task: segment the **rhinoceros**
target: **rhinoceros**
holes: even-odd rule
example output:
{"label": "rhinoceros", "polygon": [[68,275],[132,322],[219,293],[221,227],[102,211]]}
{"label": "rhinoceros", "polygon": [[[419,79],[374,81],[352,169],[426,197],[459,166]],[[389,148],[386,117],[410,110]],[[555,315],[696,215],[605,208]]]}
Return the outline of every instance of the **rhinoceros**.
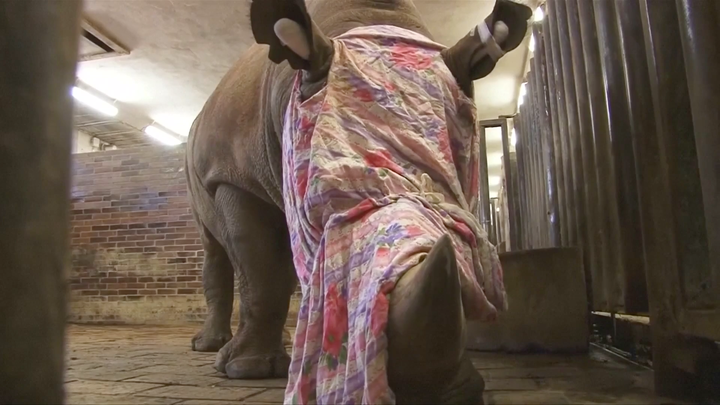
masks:
{"label": "rhinoceros", "polygon": [[[251,24],[258,44],[252,45],[223,78],[192,125],[187,144],[186,171],[194,216],[199,228],[205,256],[202,276],[208,314],[202,329],[192,338],[192,350],[205,352],[218,351],[215,368],[233,379],[255,379],[287,377],[290,361],[282,340],[291,295],[297,286],[283,192],[283,130],[295,82],[302,100],[310,99],[327,85],[334,54],[333,39],[359,27],[388,26],[408,30],[429,40],[433,38],[411,0],[309,0],[307,6],[303,0],[254,0],[251,7]],[[463,345],[464,320],[452,246],[448,237],[440,237],[425,260],[399,279],[390,295],[387,325],[388,337],[388,380],[398,402],[482,403],[483,382],[466,357]],[[517,47],[525,37],[532,10],[509,0],[498,0],[492,13],[454,46],[441,50],[442,60],[456,81],[455,85],[468,97],[473,98],[473,81],[488,75],[501,55]],[[236,334],[230,331],[235,279],[240,291],[240,320]],[[486,47],[482,30],[496,40],[495,56]]]}

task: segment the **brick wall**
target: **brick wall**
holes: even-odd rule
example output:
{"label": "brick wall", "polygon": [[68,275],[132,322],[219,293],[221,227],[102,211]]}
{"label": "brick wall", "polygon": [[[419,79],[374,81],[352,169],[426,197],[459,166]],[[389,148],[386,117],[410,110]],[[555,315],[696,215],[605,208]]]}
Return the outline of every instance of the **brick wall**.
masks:
{"label": "brick wall", "polygon": [[206,310],[202,290],[201,272],[203,253],[195,223],[190,210],[184,170],[184,146],[174,147],[148,147],[80,154],[74,155],[74,176],[72,192],[72,228],[71,232],[72,262],[70,273],[71,305],[71,321],[90,322],[166,323],[172,322],[197,321],[203,318]]}
{"label": "brick wall", "polygon": [[[71,224],[72,263],[69,276],[71,294],[70,305],[70,322],[170,324],[201,321],[206,314],[201,275],[204,255],[195,222],[191,213],[184,169],[185,146],[163,147],[157,146],[78,154],[74,155]],[[300,297],[298,291],[292,299],[288,324],[294,326]],[[235,299],[235,315],[239,309]]]}

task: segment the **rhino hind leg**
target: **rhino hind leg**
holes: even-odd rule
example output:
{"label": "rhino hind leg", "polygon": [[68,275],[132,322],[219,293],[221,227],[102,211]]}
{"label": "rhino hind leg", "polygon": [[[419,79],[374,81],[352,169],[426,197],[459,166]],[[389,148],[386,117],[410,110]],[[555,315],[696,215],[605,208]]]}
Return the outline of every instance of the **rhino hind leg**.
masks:
{"label": "rhino hind leg", "polygon": [[240,304],[240,316],[238,329],[235,335],[217,354],[215,368],[232,379],[257,379],[286,377],[290,360],[283,343],[283,329],[287,317],[290,299],[296,283],[287,228],[284,215],[278,208],[245,191],[232,186],[221,185],[216,192],[215,203],[222,216],[222,240],[238,280]]}
{"label": "rhino hind leg", "polygon": [[406,272],[399,280],[394,290],[390,295],[390,307],[388,323],[388,380],[399,404],[422,403],[451,404],[470,404],[477,405],[483,403],[484,382],[465,352],[465,324],[461,299],[459,272],[451,238],[447,235],[441,237],[423,261]]}
{"label": "rhino hind leg", "polygon": [[222,246],[199,220],[196,214],[196,221],[201,229],[201,240],[205,253],[203,265],[202,276],[204,293],[208,309],[208,313],[202,329],[192,338],[192,350],[202,352],[217,352],[232,338],[231,325],[231,319],[233,307],[234,282],[233,267],[227,254]]}

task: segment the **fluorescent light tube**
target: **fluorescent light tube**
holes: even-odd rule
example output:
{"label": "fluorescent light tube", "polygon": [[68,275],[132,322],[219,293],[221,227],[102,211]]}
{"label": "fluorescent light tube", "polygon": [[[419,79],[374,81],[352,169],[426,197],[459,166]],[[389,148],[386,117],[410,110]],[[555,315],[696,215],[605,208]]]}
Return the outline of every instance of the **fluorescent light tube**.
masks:
{"label": "fluorescent light tube", "polygon": [[72,96],[77,100],[87,106],[97,111],[109,116],[113,116],[117,115],[118,111],[116,107],[109,103],[90,93],[85,90],[78,87],[72,87]]}
{"label": "fluorescent light tube", "polygon": [[166,145],[178,145],[182,143],[178,138],[152,125],[148,125],[144,130],[145,133],[152,138]]}

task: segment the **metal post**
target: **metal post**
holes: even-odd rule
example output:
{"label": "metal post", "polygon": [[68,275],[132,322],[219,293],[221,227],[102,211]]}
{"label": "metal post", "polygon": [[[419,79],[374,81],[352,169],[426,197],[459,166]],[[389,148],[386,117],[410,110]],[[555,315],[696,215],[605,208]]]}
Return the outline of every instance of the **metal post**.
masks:
{"label": "metal post", "polygon": [[546,140],[547,146],[547,153],[553,166],[556,175],[555,180],[555,186],[558,215],[559,242],[559,246],[568,246],[568,223],[566,207],[566,199],[564,185],[564,173],[562,163],[563,158],[559,135],[560,131],[559,116],[557,96],[557,88],[558,84],[555,78],[555,68],[552,50],[553,42],[553,31],[550,27],[549,18],[545,18],[543,22],[543,45],[545,60],[547,66],[546,75],[548,86],[548,103],[550,114],[550,132]]}
{"label": "metal post", "polygon": [[609,130],[606,118],[607,112],[605,99],[597,31],[592,1],[577,1],[581,34],[583,54],[585,65],[593,134],[596,170],[597,177],[596,182],[598,186],[598,228],[600,232],[600,252],[603,264],[603,279],[602,283],[604,287],[600,296],[594,294],[595,309],[609,311],[620,300],[622,295],[617,272],[620,263],[617,252],[617,232],[617,228],[611,226],[610,218],[616,218],[608,206],[615,201],[614,194],[614,187],[610,187],[609,181],[615,178],[608,173],[612,168],[612,163],[608,145],[609,141]]}
{"label": "metal post", "polygon": [[720,161],[718,157],[720,149],[720,137],[718,133],[720,126],[720,57],[720,35],[718,28],[720,21],[720,6],[715,1],[693,0],[676,0],[680,25],[695,136],[696,149],[704,207],[711,273],[710,277],[711,285],[706,294],[715,298],[715,304],[720,303],[720,246],[720,206],[717,201],[720,194]]}
{"label": "metal post", "polygon": [[587,249],[583,255],[586,272],[586,279],[589,285],[588,296],[594,307],[601,307],[601,302],[595,302],[595,296],[602,297],[603,281],[603,273],[600,238],[600,231],[598,227],[599,213],[598,207],[597,176],[595,164],[591,114],[581,34],[577,0],[567,0],[568,33],[572,56],[572,67],[576,93],[578,129],[578,142],[581,154],[579,164],[582,168],[582,175],[578,180],[582,183],[579,187],[580,192],[583,193],[585,222],[586,226]]}
{"label": "metal post", "polygon": [[540,94],[538,80],[539,72],[535,58],[533,58],[532,67],[529,75],[528,86],[528,96],[530,103],[530,120],[531,144],[532,166],[532,173],[531,173],[536,204],[533,213],[533,219],[536,232],[534,244],[534,248],[540,248],[545,246],[547,230],[545,218],[542,213],[546,211],[546,193],[543,186],[542,175],[542,164],[540,159],[542,155],[539,151],[539,142],[541,131],[540,114],[539,110],[540,106],[539,95]]}
{"label": "metal post", "polygon": [[517,179],[518,195],[518,208],[520,212],[520,217],[518,223],[520,228],[519,245],[512,250],[521,250],[529,248],[530,230],[529,222],[530,216],[528,213],[530,201],[528,197],[527,185],[527,172],[525,169],[525,151],[527,148],[527,135],[524,128],[525,106],[520,106],[520,111],[513,119],[513,129],[517,137],[515,148],[515,152],[517,157],[518,173]]}
{"label": "metal post", "polygon": [[691,103],[684,60],[677,55],[683,47],[675,2],[641,0],[640,4],[655,122],[655,134],[644,132],[636,141],[640,192],[643,203],[641,212],[650,309],[655,387],[657,394],[676,397],[696,396],[702,392],[704,379],[697,375],[709,369],[696,366],[717,357],[718,349],[714,342],[690,338],[702,334],[711,339],[718,339],[717,319],[704,323],[692,322],[693,314],[690,310],[705,307],[702,312],[710,312],[712,301],[703,301],[707,295],[699,293],[702,286],[699,280],[709,274],[708,254],[705,233],[705,220],[702,203],[702,189],[697,157],[700,153],[696,149]]}
{"label": "metal post", "polygon": [[489,171],[488,167],[487,156],[486,127],[481,126],[480,131],[480,137],[479,141],[481,149],[479,167],[480,165],[479,183],[478,210],[478,218],[484,229],[489,233],[490,211],[489,182],[488,175]]}
{"label": "metal post", "polygon": [[503,159],[504,171],[507,197],[509,236],[510,240],[506,241],[507,250],[519,250],[520,242],[520,225],[521,217],[520,208],[518,203],[517,166],[517,159],[514,151],[511,155],[510,148],[510,140],[507,121],[505,119],[501,125],[502,135]]}
{"label": "metal post", "polygon": [[538,106],[541,118],[541,149],[543,165],[542,172],[542,177],[547,196],[547,211],[544,215],[548,224],[547,247],[561,247],[561,237],[558,198],[557,178],[555,156],[552,141],[552,115],[550,103],[550,86],[547,66],[545,29],[540,25],[535,25],[533,29],[536,41],[536,52],[534,57],[537,61],[539,82],[538,88],[541,92]]}
{"label": "metal post", "polygon": [[580,139],[580,125],[578,115],[577,95],[573,73],[573,57],[571,47],[566,0],[555,0],[555,17],[557,21],[564,82],[568,131],[567,137],[570,156],[572,187],[570,192],[573,193],[574,200],[573,209],[573,217],[575,221],[577,239],[575,244],[582,248],[583,264],[586,281],[591,279],[590,268],[591,264],[589,255],[590,247],[586,219],[589,215],[585,209],[585,196],[583,190],[583,178],[582,153]]}
{"label": "metal post", "polygon": [[[615,0],[615,16],[617,20],[621,49],[621,57],[628,108],[629,126],[623,130],[629,135],[634,152],[638,138],[650,136],[655,130],[645,45],[639,38],[643,38],[640,10],[637,0]],[[634,257],[626,260],[626,295],[625,310],[630,313],[645,312],[649,311],[644,258],[631,250],[625,253]],[[622,223],[633,221],[632,226],[625,229],[626,233],[630,233],[630,240],[627,244],[629,248],[642,249],[642,224],[640,212],[643,201],[640,197],[637,180],[640,169],[637,160],[637,153],[634,153],[632,161],[634,165],[633,193],[629,193],[619,202],[626,205]],[[625,182],[625,188],[630,187],[629,183]]]}
{"label": "metal post", "polygon": [[63,404],[64,341],[66,297],[65,268],[68,262],[68,251],[71,135],[72,131],[72,102],[70,91],[74,81],[79,33],[80,1],[72,0],[56,1],[7,0],[0,2],[0,123],[0,236],[0,343],[0,404]]}
{"label": "metal post", "polygon": [[625,90],[625,80],[623,61],[621,55],[621,42],[613,1],[596,0],[594,5],[605,88],[609,134],[608,145],[613,165],[613,178],[609,179],[614,186],[612,194],[615,200],[610,203],[609,208],[614,217],[610,219],[618,234],[617,247],[621,262],[617,270],[621,276],[620,281],[623,293],[617,309],[633,312],[643,308],[646,295],[644,285],[644,269],[641,256],[636,253],[642,251],[642,245],[636,176],[634,160],[632,138],[628,129],[630,125],[630,112]]}
{"label": "metal post", "polygon": [[567,242],[568,246],[578,246],[577,223],[575,216],[575,208],[576,204],[573,190],[572,153],[569,143],[569,135],[565,80],[567,79],[563,74],[563,64],[561,51],[559,25],[558,22],[557,0],[547,2],[548,17],[551,34],[551,44],[555,82],[555,97],[557,102],[558,112],[559,143],[562,151],[562,165],[564,176],[563,193],[565,200],[563,205],[566,212],[567,227],[568,237]]}

